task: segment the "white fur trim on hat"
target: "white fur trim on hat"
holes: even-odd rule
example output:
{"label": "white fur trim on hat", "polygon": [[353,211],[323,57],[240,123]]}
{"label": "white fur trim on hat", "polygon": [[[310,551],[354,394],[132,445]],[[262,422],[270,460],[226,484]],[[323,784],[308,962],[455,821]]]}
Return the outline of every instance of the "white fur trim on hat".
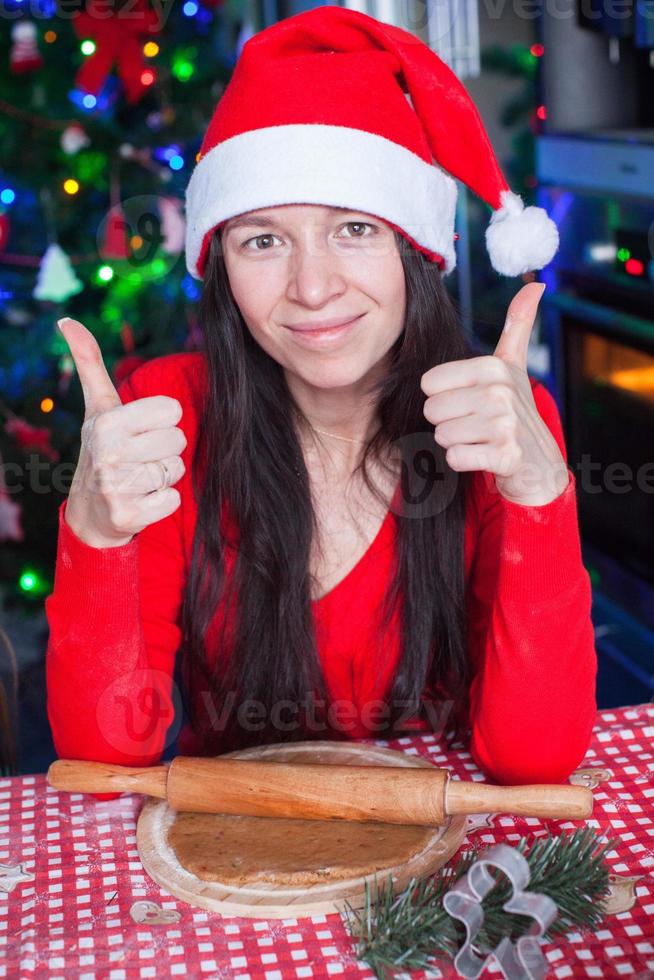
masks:
{"label": "white fur trim on hat", "polygon": [[219,143],[203,156],[194,169],[186,190],[186,262],[189,273],[199,279],[198,263],[205,234],[224,220],[258,208],[295,203],[314,203],[343,207],[378,216],[400,228],[419,245],[444,257],[444,274],[455,268],[454,231],[457,189],[456,181],[437,165],[428,163],[406,148],[382,136],[358,129],[324,124],[290,124],[250,130]]}
{"label": "white fur trim on hat", "polygon": [[533,206],[525,207],[521,198],[509,190],[503,190],[500,195],[503,206],[493,212],[485,234],[486,244],[492,267],[503,276],[515,276],[534,270],[541,269],[551,261],[559,246],[559,233],[556,225],[543,208]]}

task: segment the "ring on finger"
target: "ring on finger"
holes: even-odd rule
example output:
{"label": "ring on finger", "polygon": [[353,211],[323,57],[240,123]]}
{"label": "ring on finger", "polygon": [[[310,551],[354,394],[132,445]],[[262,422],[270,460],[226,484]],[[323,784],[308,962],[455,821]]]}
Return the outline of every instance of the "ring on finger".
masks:
{"label": "ring on finger", "polygon": [[162,460],[157,461],[159,466],[162,467],[164,475],[164,481],[161,489],[167,488],[171,482],[171,475],[166,465]]}

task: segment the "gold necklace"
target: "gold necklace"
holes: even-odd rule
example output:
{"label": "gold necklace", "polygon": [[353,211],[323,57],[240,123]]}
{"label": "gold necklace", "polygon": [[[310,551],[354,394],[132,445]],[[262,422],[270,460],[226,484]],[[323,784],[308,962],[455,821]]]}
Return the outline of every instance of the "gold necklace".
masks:
{"label": "gold necklace", "polygon": [[315,427],[310,423],[309,423],[313,431],[331,436],[331,437],[357,444],[361,445],[365,445],[365,441],[340,436]]}

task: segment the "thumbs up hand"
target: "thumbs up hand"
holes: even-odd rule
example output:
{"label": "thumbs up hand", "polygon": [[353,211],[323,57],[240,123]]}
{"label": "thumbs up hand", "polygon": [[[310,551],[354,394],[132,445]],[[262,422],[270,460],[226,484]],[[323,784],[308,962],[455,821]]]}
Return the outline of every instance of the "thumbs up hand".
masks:
{"label": "thumbs up hand", "polygon": [[445,456],[448,466],[457,471],[485,470],[494,474],[497,489],[504,498],[523,505],[538,506],[549,503],[563,492],[569,481],[567,465],[554,437],[538,412],[527,372],[527,349],[538,306],[544,287],[542,283],[529,283],[520,289],[509,305],[505,324],[494,354],[440,364],[427,371],[421,378],[421,388],[427,397],[423,409],[426,419],[436,426],[435,440],[447,450]]}
{"label": "thumbs up hand", "polygon": [[162,395],[140,398],[123,405],[105,366],[99,346],[93,334],[78,321],[64,317],[58,325],[67,342],[81,382],[85,406],[85,414],[81,432],[81,449],[65,510],[65,522],[81,540],[93,547],[113,547],[127,543],[143,528],[172,514],[181,503],[180,493],[170,484],[177,482],[186,471],[180,455],[187,443],[184,432],[176,426],[182,416],[182,407],[177,399]]}

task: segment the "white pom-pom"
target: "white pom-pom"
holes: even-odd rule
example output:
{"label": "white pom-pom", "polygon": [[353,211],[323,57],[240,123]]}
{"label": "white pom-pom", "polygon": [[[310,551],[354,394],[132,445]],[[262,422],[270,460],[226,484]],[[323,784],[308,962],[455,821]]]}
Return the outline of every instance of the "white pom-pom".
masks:
{"label": "white pom-pom", "polygon": [[532,206],[525,208],[521,198],[508,189],[500,193],[501,207],[493,213],[485,233],[486,245],[492,267],[501,275],[514,276],[542,268],[549,263],[558,250],[559,234],[556,225],[543,208]]}

